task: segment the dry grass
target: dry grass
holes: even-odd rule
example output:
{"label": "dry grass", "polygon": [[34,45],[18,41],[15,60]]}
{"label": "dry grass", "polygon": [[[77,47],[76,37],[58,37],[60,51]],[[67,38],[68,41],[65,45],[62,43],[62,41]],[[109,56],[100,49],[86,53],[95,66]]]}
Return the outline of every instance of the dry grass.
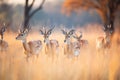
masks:
{"label": "dry grass", "polygon": [[[24,50],[22,46],[21,41],[16,41],[15,38],[16,34],[10,33],[5,34],[5,38],[7,42],[8,40],[9,46],[8,52],[0,53],[0,80],[120,80],[120,79],[118,79],[120,75],[119,70],[120,68],[119,63],[120,55],[119,57],[120,50],[116,45],[114,41],[113,42],[112,48],[110,50],[107,54],[97,53],[95,47],[95,40],[98,35],[102,32],[98,26],[97,29],[96,31],[96,26],[95,24],[94,27],[93,31],[88,25],[86,28],[80,29],[82,30],[84,34],[83,38],[88,40],[89,41],[89,45],[88,48],[82,49],[79,57],[78,60],[69,59],[64,56],[63,53],[63,48],[62,48],[64,36],[59,32],[57,30],[57,34],[55,31],[54,34],[49,38],[54,38],[58,40],[59,40],[60,46],[61,44],[58,58],[55,59],[54,62],[51,62],[51,58],[48,58],[44,53],[44,48],[43,50],[40,54],[39,58],[35,60],[32,57],[30,63],[26,62],[25,57]],[[28,36],[28,40],[36,40],[38,39],[43,40],[41,36],[37,33],[33,33]]]}

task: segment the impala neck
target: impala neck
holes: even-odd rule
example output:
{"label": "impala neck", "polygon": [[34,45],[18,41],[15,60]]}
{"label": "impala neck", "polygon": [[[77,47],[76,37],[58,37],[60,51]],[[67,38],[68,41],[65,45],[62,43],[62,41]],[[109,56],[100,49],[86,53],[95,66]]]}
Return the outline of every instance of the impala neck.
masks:
{"label": "impala neck", "polygon": [[105,38],[106,43],[110,43],[111,39],[109,35],[106,35]]}
{"label": "impala neck", "polygon": [[65,44],[69,44],[67,45],[71,44],[72,40],[71,39],[67,39],[65,43]]}
{"label": "impala neck", "polygon": [[50,42],[51,41],[47,38],[46,40],[45,38],[45,44],[49,44]]}
{"label": "impala neck", "polygon": [[23,41],[22,39],[23,46],[25,50],[25,51],[29,52],[30,50],[29,46],[26,39],[24,39]]}
{"label": "impala neck", "polygon": [[79,42],[81,42],[81,39],[76,40]]}

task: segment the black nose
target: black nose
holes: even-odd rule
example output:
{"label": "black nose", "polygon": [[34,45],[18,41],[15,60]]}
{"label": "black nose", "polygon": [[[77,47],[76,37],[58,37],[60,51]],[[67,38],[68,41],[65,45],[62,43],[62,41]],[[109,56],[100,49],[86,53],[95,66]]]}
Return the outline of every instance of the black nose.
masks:
{"label": "black nose", "polygon": [[63,41],[66,42],[66,40]]}
{"label": "black nose", "polygon": [[16,38],[17,40],[17,37]]}

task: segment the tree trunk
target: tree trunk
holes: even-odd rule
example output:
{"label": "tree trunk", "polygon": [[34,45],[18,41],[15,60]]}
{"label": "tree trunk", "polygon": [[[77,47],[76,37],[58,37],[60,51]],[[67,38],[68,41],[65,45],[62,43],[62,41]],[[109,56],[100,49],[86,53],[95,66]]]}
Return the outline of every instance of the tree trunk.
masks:
{"label": "tree trunk", "polygon": [[24,18],[24,24],[23,25],[25,29],[28,28],[29,22],[30,21],[29,18],[25,17]]}
{"label": "tree trunk", "polygon": [[28,10],[29,5],[28,4],[29,0],[26,0],[25,4],[24,13],[24,20],[23,27],[26,29],[29,23],[29,8]]}
{"label": "tree trunk", "polygon": [[34,4],[35,0],[33,0],[31,4],[29,6],[28,2],[29,4],[29,0],[27,0],[25,1],[24,14],[24,20],[23,27],[24,29],[29,28],[29,23],[30,19],[37,11],[41,10],[43,5],[45,1],[46,0],[42,0],[42,1],[39,7],[34,10],[31,12],[31,10]]}

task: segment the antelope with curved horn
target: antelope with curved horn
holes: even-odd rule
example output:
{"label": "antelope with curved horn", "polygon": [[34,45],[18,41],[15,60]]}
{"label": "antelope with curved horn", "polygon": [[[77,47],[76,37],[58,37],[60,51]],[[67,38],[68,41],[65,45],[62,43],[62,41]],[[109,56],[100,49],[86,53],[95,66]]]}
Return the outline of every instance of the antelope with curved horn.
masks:
{"label": "antelope with curved horn", "polygon": [[54,54],[58,54],[58,52],[59,44],[57,40],[53,39],[49,40],[49,38],[54,28],[54,27],[50,29],[47,31],[44,27],[44,31],[40,29],[40,34],[43,35],[44,39],[45,47],[45,54],[51,55],[53,59],[54,55]]}
{"label": "antelope with curved horn", "polygon": [[4,39],[4,32],[6,31],[6,27],[7,28],[5,23],[3,23],[3,25],[1,26],[3,26],[0,30],[1,39],[0,40],[0,51],[6,51],[8,48],[8,43],[2,39]]}
{"label": "antelope with curved horn", "polygon": [[61,30],[64,35],[65,35],[64,44],[65,42],[64,47],[64,55],[67,55],[65,56],[70,57],[74,55],[74,44],[71,40],[72,37],[75,30],[73,30],[73,29],[68,32],[62,29],[63,30]]}
{"label": "antelope with curved horn", "polygon": [[112,28],[111,30],[111,25],[105,25],[103,28],[104,32],[104,36],[99,36],[96,40],[96,47],[98,51],[102,49],[109,49],[111,45],[111,36],[113,32]]}
{"label": "antelope with curved horn", "polygon": [[30,30],[30,28],[25,28],[27,29],[21,30],[20,31],[17,37],[16,36],[16,40],[22,40],[22,42],[25,52],[24,53],[28,56],[26,58],[28,62],[29,57],[32,57],[34,55],[38,57],[40,52],[42,48],[42,42],[39,40],[31,41],[27,42],[26,36],[27,37]]}

